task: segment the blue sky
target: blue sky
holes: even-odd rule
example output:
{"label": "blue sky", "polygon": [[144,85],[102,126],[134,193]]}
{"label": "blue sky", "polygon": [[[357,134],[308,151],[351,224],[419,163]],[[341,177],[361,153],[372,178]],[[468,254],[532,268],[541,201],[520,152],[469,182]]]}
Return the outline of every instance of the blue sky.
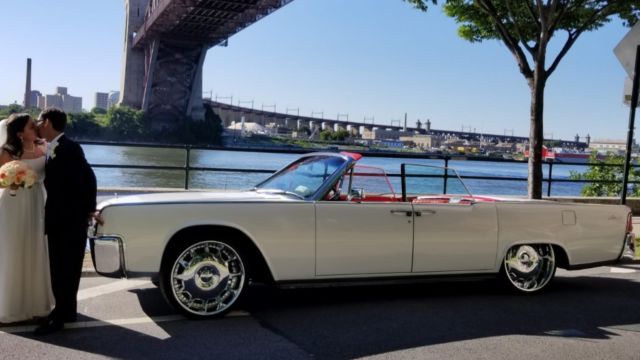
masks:
{"label": "blue sky", "polygon": [[[228,47],[215,47],[208,52],[204,70],[204,91],[225,102],[243,100],[243,105],[272,110],[275,103],[276,111],[321,116],[334,119],[340,114],[348,114],[349,121],[366,119],[382,126],[403,119],[406,112],[410,125],[430,118],[433,128],[471,131],[528,136],[530,96],[528,87],[511,54],[497,41],[472,44],[457,37],[455,22],[444,15],[439,7],[432,7],[428,13],[419,12],[400,0],[296,0],[230,38]],[[2,4],[3,22],[0,40],[4,50],[0,59],[0,104],[22,103],[27,56],[33,59],[32,88],[51,94],[56,86],[67,86],[70,94],[83,97],[83,108],[94,107],[94,92],[119,89],[124,26],[124,0],[67,0],[56,2],[41,0],[6,1]],[[612,51],[628,30],[615,20],[598,31],[584,34],[577,42],[547,83],[545,109],[545,138],[571,139],[577,134],[594,138],[626,139],[629,108],[622,104],[623,85],[626,74]]]}

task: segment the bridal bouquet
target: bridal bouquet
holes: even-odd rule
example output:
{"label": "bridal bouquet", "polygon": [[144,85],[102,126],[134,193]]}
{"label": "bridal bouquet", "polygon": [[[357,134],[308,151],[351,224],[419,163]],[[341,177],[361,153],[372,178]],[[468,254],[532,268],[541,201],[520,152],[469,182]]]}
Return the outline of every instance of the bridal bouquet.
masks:
{"label": "bridal bouquet", "polygon": [[16,160],[5,163],[0,169],[0,188],[9,188],[9,194],[15,197],[18,187],[25,187],[29,188],[33,186],[37,178],[35,172],[27,165],[23,162]]}

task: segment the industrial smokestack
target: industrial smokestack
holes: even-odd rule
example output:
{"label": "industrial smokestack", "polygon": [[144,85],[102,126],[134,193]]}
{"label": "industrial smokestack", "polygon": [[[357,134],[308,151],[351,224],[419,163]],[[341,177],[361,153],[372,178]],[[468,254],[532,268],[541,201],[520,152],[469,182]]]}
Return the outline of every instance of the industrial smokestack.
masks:
{"label": "industrial smokestack", "polygon": [[24,101],[24,105],[25,109],[27,109],[31,107],[31,58],[27,58],[27,66],[26,81],[25,90]]}
{"label": "industrial smokestack", "polygon": [[407,113],[405,113],[404,116],[404,122],[403,131],[406,132],[407,130]]}

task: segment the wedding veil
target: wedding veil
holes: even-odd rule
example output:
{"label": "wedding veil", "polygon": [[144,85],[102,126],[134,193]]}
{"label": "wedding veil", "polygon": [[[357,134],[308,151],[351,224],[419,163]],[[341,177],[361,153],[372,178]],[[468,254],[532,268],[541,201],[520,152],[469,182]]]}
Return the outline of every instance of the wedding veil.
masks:
{"label": "wedding veil", "polygon": [[7,127],[8,119],[2,119],[4,120],[0,120],[0,147],[4,145],[6,143],[7,137]]}

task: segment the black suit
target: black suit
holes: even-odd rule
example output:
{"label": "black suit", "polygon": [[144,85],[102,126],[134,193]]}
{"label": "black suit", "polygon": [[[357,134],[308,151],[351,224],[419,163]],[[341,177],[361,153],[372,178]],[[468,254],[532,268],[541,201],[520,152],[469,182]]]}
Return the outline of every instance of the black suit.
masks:
{"label": "black suit", "polygon": [[44,185],[47,191],[47,198],[45,208],[45,231],[48,237],[49,254],[52,284],[56,305],[50,317],[58,321],[73,321],[77,313],[77,295],[86,245],[89,214],[95,210],[97,192],[95,175],[86,160],[82,148],[78,144],[62,135],[46,164]]}

